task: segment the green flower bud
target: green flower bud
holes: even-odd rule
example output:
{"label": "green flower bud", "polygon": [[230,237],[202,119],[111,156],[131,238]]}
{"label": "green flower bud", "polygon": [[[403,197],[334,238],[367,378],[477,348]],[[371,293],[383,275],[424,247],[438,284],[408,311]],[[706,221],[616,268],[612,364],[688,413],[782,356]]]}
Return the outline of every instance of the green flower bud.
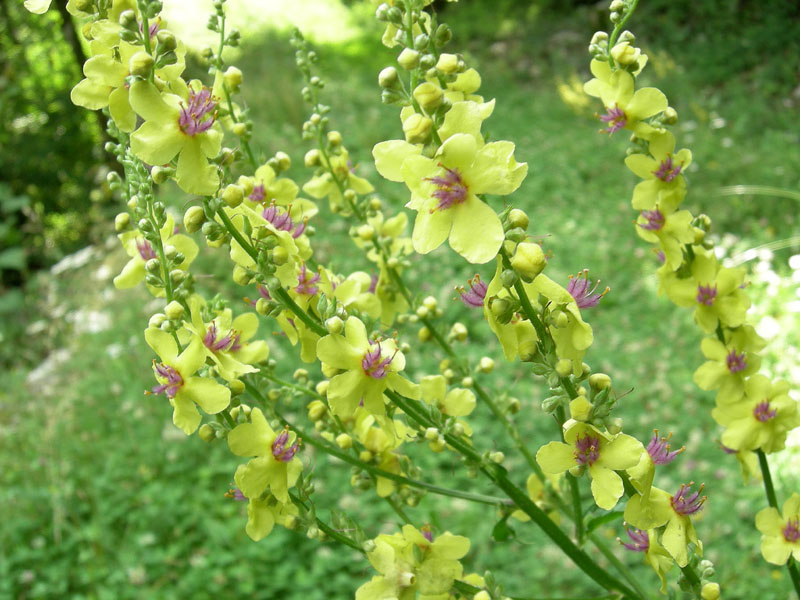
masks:
{"label": "green flower bud", "polygon": [[429,341],[432,337],[432,332],[428,327],[424,326],[418,332],[418,340],[423,343]]}
{"label": "green flower bud", "polygon": [[304,161],[306,167],[310,168],[318,166],[321,164],[321,158],[319,150],[315,149],[311,149],[305,154]]}
{"label": "green flower bud", "polygon": [[410,71],[418,66],[420,59],[420,54],[418,51],[408,48],[407,48],[402,51],[398,57],[398,64],[404,69]]}
{"label": "green flower bud", "polygon": [[465,388],[472,388],[474,384],[474,381],[472,377],[467,376],[467,377],[462,378],[461,382],[461,386]]}
{"label": "green flower bud", "polygon": [[591,44],[601,46],[607,44],[609,37],[607,32],[603,31],[599,31],[594,33],[593,37],[591,39]]}
{"label": "green flower bud", "polygon": [[177,49],[177,41],[173,33],[168,30],[159,30],[156,37],[157,39],[157,48],[160,54],[173,51]]}
{"label": "green flower bud", "polygon": [[374,238],[375,232],[374,228],[371,225],[365,224],[358,227],[357,231],[357,235],[361,240],[366,241],[370,241]]}
{"label": "green flower bud", "polygon": [[678,120],[678,116],[677,111],[673,108],[668,106],[664,111],[662,119],[664,124],[668,125],[672,125],[676,124]]}
{"label": "green flower bud", "polygon": [[424,82],[417,86],[413,91],[413,95],[422,108],[426,112],[430,114],[438,107],[442,104],[443,96],[443,91],[438,85],[432,82]]}
{"label": "green flower bud", "polygon": [[155,62],[152,56],[145,52],[137,52],[130,58],[129,65],[129,71],[131,75],[143,78],[147,78],[152,70]]}
{"label": "green flower bud", "polygon": [[178,320],[183,316],[184,312],[184,307],[178,302],[173,300],[166,306],[165,311],[166,317],[170,320]]}
{"label": "green flower bud", "polygon": [[223,81],[225,85],[230,92],[234,92],[238,91],[240,85],[241,85],[243,77],[241,70],[234,66],[230,66],[225,70],[223,77]]}
{"label": "green flower bud", "polygon": [[518,244],[514,254],[510,261],[513,268],[526,280],[532,280],[543,271],[547,263],[546,259],[540,245],[532,242],[523,242]]}
{"label": "green flower bud", "polygon": [[252,281],[253,275],[246,269],[235,264],[233,271],[233,275],[232,277],[235,283],[242,286],[247,285]]}
{"label": "green flower bud", "polygon": [[346,433],[340,433],[335,439],[336,444],[341,448],[345,450],[352,448],[353,444],[353,440],[351,436]]}
{"label": "green flower bud", "polygon": [[151,171],[151,177],[154,183],[160,185],[166,182],[172,173],[172,169],[160,167],[161,166],[154,166]]}
{"label": "green flower bud", "polygon": [[603,373],[593,373],[589,378],[589,384],[592,389],[596,391],[601,391],[607,389],[611,387],[611,378],[607,374]]}
{"label": "green flower bud", "polygon": [[130,227],[130,217],[129,213],[118,213],[115,218],[115,232],[120,233],[126,230]]}
{"label": "green flower bud", "polygon": [[229,387],[232,395],[236,396],[237,395],[241,395],[245,390],[245,383],[238,379],[235,379],[229,382]]}
{"label": "green flower bud", "polygon": [[341,318],[335,316],[330,318],[325,321],[325,326],[328,332],[332,334],[339,334],[343,330],[344,324]]}
{"label": "green flower bud", "polygon": [[466,326],[463,323],[457,322],[453,324],[453,325],[450,331],[450,336],[459,341],[462,342],[466,340],[468,333]]}
{"label": "green flower bud", "polygon": [[484,356],[480,360],[478,365],[477,370],[482,373],[488,373],[492,372],[495,366],[495,362],[492,358]]}
{"label": "green flower bud", "polygon": [[497,464],[501,464],[504,460],[505,456],[503,452],[499,451],[494,451],[489,454],[489,459],[493,462]]}
{"label": "green flower bud", "polygon": [[135,12],[132,10],[125,10],[119,14],[119,22],[122,27],[127,29],[131,29],[137,27],[137,21]]}
{"label": "green flower bud", "polygon": [[514,270],[506,269],[501,272],[500,280],[504,288],[512,288],[518,280],[518,277]]}
{"label": "green flower bud", "polygon": [[495,297],[489,300],[489,307],[491,312],[500,324],[506,324],[510,322],[514,314],[514,306],[508,299]]}
{"label": "green flower bud", "polygon": [[210,443],[216,439],[216,433],[212,427],[208,424],[203,424],[198,431],[198,437],[206,443]]}
{"label": "green flower bud", "polygon": [[555,370],[557,374],[561,377],[565,377],[569,376],[572,372],[572,361],[569,359],[560,359],[555,366]]}
{"label": "green flower bud", "polygon": [[149,328],[160,328],[161,326],[167,319],[166,315],[162,313],[156,313],[149,318],[148,325]]}
{"label": "green flower bud", "polygon": [[524,211],[520,209],[514,208],[509,212],[508,217],[508,222],[511,228],[518,228],[524,230],[526,230],[529,224],[529,217]]}
{"label": "green flower bud", "polygon": [[325,404],[319,400],[314,400],[307,405],[308,415],[309,419],[314,422],[318,421],[323,418],[327,411]]}
{"label": "green flower bud", "polygon": [[78,11],[87,13],[93,10],[94,6],[94,0],[76,0],[75,4],[74,2],[75,7]]}
{"label": "green flower bud", "polygon": [[611,49],[610,53],[616,62],[623,66],[633,65],[638,62],[641,54],[641,50],[632,46],[627,42],[619,42]]}
{"label": "green flower bud", "polygon": [[440,438],[433,441],[429,442],[429,446],[430,450],[436,453],[439,453],[445,450],[446,445],[444,440],[441,436]]}
{"label": "green flower bud", "polygon": [[389,105],[395,104],[399,104],[406,105],[408,102],[406,95],[398,91],[388,89],[384,89],[381,95],[381,99],[382,103]]}
{"label": "green flower bud", "polygon": [[277,151],[274,157],[276,159],[278,168],[280,172],[288,170],[291,166],[291,160],[290,156],[286,153],[282,151]]}
{"label": "green flower bud", "polygon": [[242,123],[235,123],[232,128],[232,132],[238,137],[244,137],[248,132],[246,125]]}
{"label": "green flower bud", "polygon": [[392,89],[396,87],[399,81],[398,77],[398,73],[395,67],[389,66],[380,71],[378,80],[380,87],[387,89]]}
{"label": "green flower bud", "polygon": [[201,229],[202,226],[205,221],[205,214],[203,208],[200,206],[192,206],[187,209],[184,215],[183,221],[185,230],[189,233],[193,233]]}
{"label": "green flower bud", "polygon": [[424,54],[420,59],[419,68],[425,71],[429,70],[429,69],[433,68],[436,63],[436,57],[432,54]]}
{"label": "green flower bud", "polygon": [[423,144],[427,142],[431,136],[433,129],[433,121],[428,117],[417,113],[413,113],[403,121],[403,129],[406,141],[413,144]]}
{"label": "green flower bud", "polygon": [[322,396],[327,396],[328,389],[331,381],[324,380],[317,383],[315,387],[316,392]]}
{"label": "green flower bud", "polygon": [[473,596],[473,600],[491,600],[491,597],[489,593],[485,590],[481,590],[478,592]]}
{"label": "green flower bud", "polygon": [[145,264],[145,270],[149,273],[156,273],[160,272],[161,265],[157,258],[152,258],[147,260]]}
{"label": "green flower bud", "polygon": [[519,400],[515,397],[511,397],[508,401],[508,407],[511,414],[515,414],[519,412],[521,408],[521,404]]}
{"label": "green flower bud", "polygon": [[701,590],[701,596],[702,600],[718,600],[720,597],[720,587],[718,583],[711,582],[704,584]]}
{"label": "green flower bud", "polygon": [[255,309],[258,313],[263,316],[267,316],[271,312],[272,306],[269,301],[264,298],[259,298],[256,303]]}
{"label": "green flower bud", "polygon": [[447,74],[453,74],[457,72],[459,67],[459,60],[457,55],[445,53],[442,53],[439,58],[436,64],[436,69],[441,72]]}
{"label": "green flower bud", "polygon": [[570,401],[569,406],[571,418],[577,421],[585,422],[589,420],[592,414],[593,406],[591,402],[583,395],[579,395],[578,397]]}
{"label": "green flower bud", "polygon": [[610,434],[615,435],[621,432],[623,427],[623,422],[621,418],[616,418],[607,420],[605,424],[607,429]]}
{"label": "green flower bud", "polygon": [[393,24],[402,26],[403,22],[403,17],[402,13],[399,8],[395,6],[391,6],[391,7],[387,9],[385,13],[387,21]]}
{"label": "green flower bud", "polygon": [[624,0],[613,0],[610,5],[609,8],[610,11],[614,11],[621,12],[625,9],[625,5],[623,1]]}

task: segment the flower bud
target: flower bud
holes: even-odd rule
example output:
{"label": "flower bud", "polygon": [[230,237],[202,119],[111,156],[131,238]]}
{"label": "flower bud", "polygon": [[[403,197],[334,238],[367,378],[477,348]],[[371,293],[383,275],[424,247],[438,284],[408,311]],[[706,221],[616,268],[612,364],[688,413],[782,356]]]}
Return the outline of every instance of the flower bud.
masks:
{"label": "flower bud", "polygon": [[467,376],[467,377],[462,378],[461,382],[461,386],[465,388],[472,388],[474,384],[474,381],[472,377]]}
{"label": "flower bud", "polygon": [[417,51],[410,48],[405,48],[398,57],[398,63],[404,70],[412,70],[419,64],[420,58],[420,52]]}
{"label": "flower bud", "polygon": [[165,322],[167,318],[165,314],[161,313],[156,313],[149,318],[148,325],[149,328],[159,328]]}
{"label": "flower bud", "polygon": [[395,67],[389,66],[380,71],[378,81],[380,86],[385,89],[392,89],[396,87],[399,81],[398,77],[398,73]]}
{"label": "flower bud", "polygon": [[593,405],[585,396],[579,395],[578,397],[570,401],[569,406],[570,412],[570,416],[577,421],[585,422],[589,419],[592,413]]}
{"label": "flower bud", "polygon": [[173,300],[165,307],[165,312],[167,319],[171,320],[175,320],[179,319],[183,316],[184,312],[184,307],[178,302]]}
{"label": "flower bud", "polygon": [[523,242],[518,244],[514,254],[510,261],[512,266],[524,279],[529,281],[533,279],[543,271],[547,263],[546,259],[540,245],[532,242]]}
{"label": "flower bud", "polygon": [[364,224],[359,226],[357,230],[357,234],[360,239],[364,241],[370,241],[374,238],[375,232],[374,228],[368,224]]}
{"label": "flower bud", "polygon": [[555,370],[557,374],[561,377],[565,377],[569,376],[572,372],[572,361],[569,359],[560,359],[555,366]]}
{"label": "flower bud", "polygon": [[428,427],[425,432],[425,439],[429,441],[434,441],[439,439],[439,430],[434,427]]}
{"label": "flower bud", "polygon": [[441,72],[447,74],[452,74],[458,71],[459,61],[457,56],[453,54],[442,53],[439,58],[436,64],[436,69]]}
{"label": "flower bud", "polygon": [[508,217],[508,222],[511,228],[518,228],[524,230],[526,230],[529,224],[529,217],[522,209],[514,208],[509,212]]}
{"label": "flower bud", "polygon": [[443,46],[447,44],[452,38],[452,32],[449,26],[443,23],[437,27],[437,28],[434,34],[434,40],[437,46]]}
{"label": "flower bud", "polygon": [[425,112],[431,113],[442,104],[443,96],[443,91],[438,85],[432,82],[424,82],[417,86],[413,92],[413,96],[417,101]]}
{"label": "flower bud", "polygon": [[433,121],[428,117],[417,113],[413,113],[403,121],[403,129],[406,141],[412,144],[423,144],[427,142],[431,135],[433,128]]}
{"label": "flower bud", "polygon": [[157,40],[157,49],[159,53],[165,53],[175,51],[177,48],[177,41],[175,35],[168,30],[163,29],[158,31],[156,36]]}
{"label": "flower bud", "polygon": [[612,0],[608,10],[613,11],[621,12],[624,10],[625,6],[623,0]]}
{"label": "flower bud", "polygon": [[510,397],[508,400],[508,409],[511,414],[515,414],[519,412],[521,408],[520,400],[514,397]]}
{"label": "flower bud", "polygon": [[510,322],[513,317],[514,312],[512,303],[508,299],[495,297],[489,301],[490,311],[500,324],[506,324]]}
{"label": "flower bud", "polygon": [[432,336],[431,330],[427,327],[422,327],[418,332],[418,340],[421,342],[426,342],[430,340]]}
{"label": "flower bud", "polygon": [[441,437],[433,441],[429,442],[429,446],[430,450],[436,453],[440,453],[440,452],[444,451],[446,445],[444,439]]}
{"label": "flower bud", "polygon": [[328,388],[329,390],[330,381],[324,380],[317,383],[315,387],[316,392],[322,396],[327,396]]}
{"label": "flower bud", "polygon": [[518,280],[518,277],[514,270],[508,269],[504,269],[501,273],[500,279],[501,283],[504,288],[512,288]]}
{"label": "flower bud", "polygon": [[145,269],[148,273],[152,273],[154,274],[159,272],[161,266],[159,260],[156,258],[150,258],[145,263]]}
{"label": "flower bud", "polygon": [[362,547],[365,553],[369,553],[374,551],[377,547],[376,543],[372,540],[365,540],[362,545]]}
{"label": "flower bud", "polygon": [[491,596],[489,594],[486,590],[481,590],[473,596],[473,600],[491,600]]}
{"label": "flower bud", "polygon": [[319,150],[315,149],[310,149],[305,155],[304,160],[305,166],[309,168],[317,166],[321,164],[321,159]]}
{"label": "flower bud", "polygon": [[234,66],[230,66],[225,70],[223,77],[223,81],[229,92],[236,92],[241,84],[243,78],[241,70]]}
{"label": "flower bud", "polygon": [[239,285],[248,285],[252,280],[252,274],[246,269],[235,264],[233,271],[233,281]]}
{"label": "flower bud", "polygon": [[294,371],[293,375],[293,379],[297,381],[303,382],[308,380],[309,374],[307,370],[303,368],[299,368]]}
{"label": "flower bud", "polygon": [[593,373],[589,378],[589,384],[593,390],[597,391],[601,391],[607,389],[611,387],[611,378],[607,374],[603,373]]}
{"label": "flower bud", "polygon": [[424,319],[428,316],[430,311],[429,310],[426,306],[422,305],[416,309],[415,313],[420,319]]}
{"label": "flower bud", "polygon": [[281,266],[287,263],[289,258],[289,254],[287,250],[282,246],[277,246],[272,250],[271,255],[271,259],[273,264],[277,266]]}
{"label": "flower bud", "polygon": [[120,233],[126,230],[130,227],[130,217],[129,213],[118,213],[115,218],[115,232]]}
{"label": "flower bud", "polygon": [[131,9],[122,11],[119,15],[119,22],[122,27],[128,29],[138,26],[137,25],[136,13]]}
{"label": "flower bud", "polygon": [[364,450],[359,453],[359,459],[360,461],[369,463],[373,460],[374,456],[372,452],[368,450]]}
{"label": "flower bud", "polygon": [[632,46],[627,42],[619,42],[611,49],[610,53],[616,62],[623,66],[627,66],[637,63],[641,54],[641,50]]}
{"label": "flower bud", "polygon": [[308,416],[311,421],[318,421],[326,415],[327,409],[325,405],[322,401],[318,400],[314,400],[307,405]]}
{"label": "flower bud", "polygon": [[164,168],[159,166],[154,166],[151,171],[150,175],[154,183],[160,185],[166,182],[172,172],[171,169]]}
{"label": "flower bud", "polygon": [[673,125],[677,123],[678,119],[678,115],[676,110],[672,107],[669,106],[664,110],[662,119],[664,124],[669,125]]}
{"label": "flower bud", "polygon": [[205,442],[210,443],[216,439],[216,434],[213,428],[208,424],[203,424],[198,430],[198,437]]}
{"label": "flower bud", "polygon": [[340,433],[335,439],[336,444],[341,448],[347,450],[351,448],[353,444],[353,440],[351,436],[346,433]]}
{"label": "flower bud", "polygon": [[245,384],[239,379],[234,379],[229,382],[229,387],[232,395],[235,396],[241,395],[245,390]]}
{"label": "flower bud", "polygon": [[451,336],[458,341],[462,342],[466,340],[468,333],[466,326],[462,323],[456,321],[451,328],[450,332],[450,336]]}
{"label": "flower bud", "polygon": [[131,56],[129,63],[129,73],[134,76],[144,78],[148,77],[154,65],[154,60],[152,56],[146,52],[140,51]]}
{"label": "flower bud", "polygon": [[614,418],[609,420],[605,423],[607,431],[611,434],[615,435],[621,432],[623,427],[623,422],[621,418]]}
{"label": "flower bud", "polygon": [[493,462],[497,464],[501,464],[504,460],[505,456],[503,452],[499,451],[494,451],[489,454],[489,459]]}
{"label": "flower bud", "polygon": [[601,45],[607,44],[609,37],[607,32],[603,31],[599,31],[594,33],[590,43],[593,45],[603,46]]}
{"label": "flower bud", "polygon": [[478,371],[482,373],[489,373],[493,371],[495,364],[493,359],[485,356],[480,359],[478,367]]}
{"label": "flower bud", "polygon": [[203,208],[200,206],[192,206],[187,209],[184,215],[183,221],[185,229],[188,233],[193,233],[201,229],[202,226],[205,221],[205,214]]}
{"label": "flower bud", "polygon": [[255,309],[257,313],[263,316],[269,315],[272,310],[272,306],[269,301],[264,298],[259,298],[256,303]]}
{"label": "flower bud", "polygon": [[701,590],[701,596],[702,600],[718,600],[720,597],[720,587],[718,583],[712,582],[704,584]]}

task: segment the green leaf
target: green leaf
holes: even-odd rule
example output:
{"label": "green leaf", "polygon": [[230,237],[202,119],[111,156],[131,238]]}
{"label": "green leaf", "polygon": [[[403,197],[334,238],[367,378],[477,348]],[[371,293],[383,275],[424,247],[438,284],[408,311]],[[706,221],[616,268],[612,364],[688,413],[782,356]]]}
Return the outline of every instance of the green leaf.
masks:
{"label": "green leaf", "polygon": [[492,538],[498,542],[503,542],[516,537],[515,531],[509,526],[507,521],[509,515],[505,515],[501,520],[497,522],[492,531]]}

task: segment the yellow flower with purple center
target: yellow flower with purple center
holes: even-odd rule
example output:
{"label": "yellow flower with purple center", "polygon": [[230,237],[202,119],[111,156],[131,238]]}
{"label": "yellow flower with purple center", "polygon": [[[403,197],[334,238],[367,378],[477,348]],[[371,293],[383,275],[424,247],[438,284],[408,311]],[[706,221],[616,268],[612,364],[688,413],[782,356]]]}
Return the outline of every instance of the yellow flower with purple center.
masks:
{"label": "yellow flower with purple center", "polygon": [[544,472],[550,474],[558,474],[576,468],[587,468],[592,480],[591,490],[597,505],[606,510],[612,510],[624,492],[622,480],[616,471],[628,469],[638,464],[644,449],[640,441],[625,434],[610,435],[588,424],[570,420],[565,423],[564,442],[553,441],[544,446],[537,452],[536,459]]}
{"label": "yellow flower with purple center", "polygon": [[800,494],[794,492],[791,497],[785,501],[780,514],[775,507],[769,507],[762,510],[756,515],[756,527],[762,533],[761,552],[767,562],[777,565],[784,565],[792,555],[795,561],[800,561]]}
{"label": "yellow flower with purple center", "polygon": [[617,541],[630,551],[644,554],[645,560],[657,574],[661,582],[660,592],[665,595],[667,591],[667,586],[666,573],[671,569],[674,562],[671,556],[657,540],[655,529],[643,530],[626,527],[626,532],[631,542],[623,542],[617,537]]}
{"label": "yellow flower with purple center", "polygon": [[757,352],[765,346],[764,340],[757,335],[751,326],[742,326],[729,335],[725,344],[715,337],[705,338],[701,344],[702,353],[708,360],[695,371],[693,380],[702,390],[718,390],[716,400],[719,405],[731,404],[740,400],[744,395],[745,380],[759,370],[762,361]]}
{"label": "yellow flower with purple center", "polygon": [[[501,345],[506,359],[512,362],[518,355],[527,358],[536,353],[538,337],[532,324],[516,312],[509,314],[508,307],[517,305],[518,299],[510,290],[502,285],[501,276],[503,269],[502,260],[498,257],[496,272],[488,287],[477,274],[469,282],[469,290],[459,289],[461,300],[465,305],[472,307],[483,307],[484,316]],[[523,283],[528,295],[535,299],[537,293],[530,284]]]}
{"label": "yellow flower with purple center", "polygon": [[642,210],[636,222],[636,230],[638,235],[647,242],[659,244],[663,255],[665,264],[670,270],[675,271],[680,267],[684,260],[683,249],[685,245],[693,243],[695,239],[695,230],[692,225],[693,215],[687,210],[676,211],[670,202],[659,202],[650,210]]}
{"label": "yellow flower with purple center", "polygon": [[197,429],[202,419],[195,406],[200,406],[207,414],[215,414],[225,409],[230,401],[230,390],[211,378],[195,376],[196,372],[204,365],[206,357],[201,340],[195,337],[181,353],[173,336],[159,329],[149,327],[145,332],[145,338],[148,344],[160,357],[161,362],[154,361],[154,373],[159,384],[152,389],[153,394],[165,394],[174,409],[173,423],[188,435]]}
{"label": "yellow flower with purple center", "polygon": [[226,497],[240,502],[249,501],[247,510],[248,520],[245,529],[248,536],[254,541],[259,541],[268,535],[272,530],[275,524],[286,526],[295,519],[299,512],[296,506],[291,503],[281,503],[274,495],[269,495],[265,498],[247,498],[240,489],[236,488],[226,493]]}
{"label": "yellow flower with purple center", "polygon": [[686,183],[682,174],[691,163],[692,157],[691,152],[687,149],[682,149],[675,153],[675,139],[672,133],[665,131],[652,135],[649,144],[649,155],[640,153],[628,156],[625,160],[626,166],[638,176],[645,180],[636,185],[634,190],[632,203],[635,210],[650,210],[654,208],[660,193],[670,192],[670,196],[675,202],[673,209],[681,202],[685,194]]}
{"label": "yellow flower with purple center", "polygon": [[181,94],[161,93],[152,83],[137,80],[130,88],[130,103],[134,110],[144,119],[144,123],[131,135],[131,150],[140,159],[151,165],[162,165],[170,162],[177,156],[176,180],[181,189],[190,194],[213,195],[220,184],[216,166],[209,164],[208,159],[216,157],[221,148],[222,132],[216,121],[217,100],[208,89],[195,82],[189,86],[173,84],[172,88]]}
{"label": "yellow flower with purple center", "polygon": [[358,406],[362,405],[371,414],[381,416],[385,413],[383,398],[383,392],[388,388],[396,391],[404,396],[419,399],[419,388],[398,374],[405,368],[405,359],[393,339],[378,341],[369,339],[364,324],[355,317],[349,317],[345,324],[344,334],[331,334],[321,338],[317,344],[317,355],[322,362],[331,367],[343,371],[332,378],[328,389],[327,398],[334,413],[346,418],[352,416]]}

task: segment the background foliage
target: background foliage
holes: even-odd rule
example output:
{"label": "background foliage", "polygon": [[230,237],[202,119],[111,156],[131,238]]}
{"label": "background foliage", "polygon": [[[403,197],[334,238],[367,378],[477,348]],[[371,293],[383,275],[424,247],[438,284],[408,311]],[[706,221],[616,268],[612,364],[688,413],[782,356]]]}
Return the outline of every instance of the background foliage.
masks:
{"label": "background foliage", "polygon": [[[0,261],[4,285],[0,305],[0,380],[0,504],[14,515],[0,524],[0,598],[217,598],[234,594],[263,598],[349,598],[367,575],[367,564],[346,551],[280,530],[257,545],[246,539],[241,505],[223,499],[236,464],[223,448],[186,438],[170,425],[170,411],[161,398],[142,396],[150,381],[150,353],[141,337],[152,300],[142,291],[117,292],[109,281],[127,261],[115,238],[89,245],[92,221],[105,236],[113,229],[106,212],[101,134],[95,116],[70,105],[67,92],[80,76],[57,11],[42,19],[23,16],[15,3],[1,3],[11,16],[0,20],[3,128],[0,132]],[[546,238],[555,277],[589,267],[613,292],[589,315],[597,340],[586,362],[609,373],[627,394],[619,409],[629,431],[646,440],[653,425],[670,432],[688,451],[668,469],[676,484],[690,478],[706,482],[710,501],[698,529],[731,597],[787,597],[786,574],[760,561],[752,519],[763,502],[759,486],[742,486],[737,462],[720,451],[709,411],[714,401],[691,384],[691,373],[701,361],[699,335],[689,320],[655,295],[654,257],[646,256],[633,230],[629,198],[634,179],[620,161],[626,140],[601,137],[579,83],[588,78],[585,48],[593,31],[602,25],[604,3],[495,1],[441,6],[456,35],[452,47],[463,49],[485,78],[482,93],[499,101],[488,127],[495,137],[516,140],[518,159],[529,161],[531,174],[513,200],[531,215],[531,232]],[[800,330],[799,260],[797,199],[719,193],[723,185],[754,184],[797,190],[800,140],[796,124],[799,40],[796,3],[643,0],[633,26],[650,57],[649,79],[668,94],[682,119],[679,143],[694,150],[687,209],[710,214],[729,254],[754,266],[754,301],[774,340],[765,359],[770,369],[800,385],[800,358],[788,332]],[[389,203],[399,208],[405,199],[373,171],[369,148],[400,131],[395,109],[380,106],[376,72],[391,61],[391,53],[377,46],[378,31],[362,2],[352,2],[350,17],[363,34],[319,47],[334,127],[342,131],[362,174],[369,175]],[[496,570],[513,594],[573,595],[595,591],[530,526],[512,523],[516,539],[492,541],[493,509],[425,499],[412,516],[474,539],[466,568]],[[245,95],[257,126],[255,142],[268,154],[283,149],[295,158],[291,176],[305,180],[299,129],[305,117],[292,51],[283,32],[246,32],[237,65],[245,72]],[[348,491],[349,470],[305,449],[304,454],[318,473],[318,506],[344,509],[377,532],[394,518],[370,495]],[[475,273],[444,250],[417,262],[413,276],[421,293],[435,295],[453,319],[472,320],[452,290]],[[531,440],[545,441],[551,428],[537,404],[542,397],[521,368],[501,366],[486,383],[521,399],[520,428]],[[350,248],[344,223],[325,214],[316,241],[320,258],[344,273],[365,267]],[[235,301],[241,296],[218,253],[204,251],[198,266],[205,286]],[[441,460],[420,456],[426,479],[447,481],[449,486],[485,492],[445,455]],[[779,495],[800,478],[800,439],[776,468]],[[464,352],[502,357],[486,327],[475,326]],[[264,323],[260,334],[274,338],[273,355],[290,378],[294,356]],[[501,428],[475,417],[476,434],[508,450]],[[432,350],[422,345],[408,358],[413,365],[431,364]],[[162,194],[179,213],[186,199],[168,187]],[[526,476],[521,462],[506,465],[520,481]],[[189,69],[197,77],[205,72],[196,55]],[[286,398],[287,406],[302,412],[303,400]],[[86,245],[46,271],[35,271]],[[548,581],[548,589],[531,589],[530,581]],[[654,590],[652,574],[640,570]]]}

